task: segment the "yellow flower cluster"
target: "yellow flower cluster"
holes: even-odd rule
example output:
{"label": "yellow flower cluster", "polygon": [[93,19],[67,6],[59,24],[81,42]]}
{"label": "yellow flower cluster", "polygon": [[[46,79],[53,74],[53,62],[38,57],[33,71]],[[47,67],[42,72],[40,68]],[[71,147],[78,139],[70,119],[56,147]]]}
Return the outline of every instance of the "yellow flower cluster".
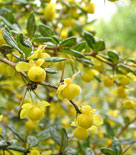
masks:
{"label": "yellow flower cluster", "polygon": [[96,114],[95,113],[95,109],[92,109],[92,107],[88,105],[84,105],[86,106],[82,106],[81,109],[81,115],[80,113],[77,117],[77,123],[76,121],[77,127],[74,132],[74,137],[75,137],[82,140],[86,139],[88,136],[88,132],[91,132],[91,134],[96,134],[98,130],[98,128],[102,125],[103,121],[100,115]]}

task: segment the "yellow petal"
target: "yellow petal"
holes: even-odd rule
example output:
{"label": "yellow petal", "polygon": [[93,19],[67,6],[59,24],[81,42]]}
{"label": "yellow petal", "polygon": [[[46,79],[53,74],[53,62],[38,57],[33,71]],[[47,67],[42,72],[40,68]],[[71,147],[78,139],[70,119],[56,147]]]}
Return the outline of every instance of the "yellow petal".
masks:
{"label": "yellow petal", "polygon": [[0,115],[0,122],[3,118],[3,115]]}
{"label": "yellow petal", "polygon": [[37,66],[41,66],[45,61],[45,60],[41,58],[37,60],[36,63]]}
{"label": "yellow petal", "polygon": [[27,109],[31,107],[33,105],[30,103],[26,103],[24,104],[23,104],[21,108],[23,109],[27,108]]}
{"label": "yellow petal", "polygon": [[103,120],[101,116],[97,114],[94,114],[93,117],[93,124],[97,126],[99,126],[103,124]]}
{"label": "yellow petal", "polygon": [[30,67],[35,66],[35,64],[33,60],[32,59],[29,61]]}
{"label": "yellow petal", "polygon": [[16,65],[16,69],[18,72],[27,71],[30,69],[30,65],[28,63],[24,62],[20,62]]}
{"label": "yellow petal", "polygon": [[62,101],[64,98],[62,94],[63,89],[67,86],[65,85],[60,85],[58,88],[57,92],[58,96]]}
{"label": "yellow petal", "polygon": [[27,117],[28,111],[27,109],[22,109],[20,113],[20,118],[23,119]]}
{"label": "yellow petal", "polygon": [[50,106],[50,104],[46,101],[42,101],[41,104],[41,106]]}

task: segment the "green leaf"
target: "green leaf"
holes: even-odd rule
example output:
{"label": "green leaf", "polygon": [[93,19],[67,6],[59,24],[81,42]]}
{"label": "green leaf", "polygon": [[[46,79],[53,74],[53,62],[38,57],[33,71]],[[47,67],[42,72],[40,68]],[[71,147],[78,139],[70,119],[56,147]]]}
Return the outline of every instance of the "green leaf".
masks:
{"label": "green leaf", "polygon": [[56,130],[55,128],[51,127],[50,129],[50,133],[53,140],[59,145],[61,145],[61,138],[59,134]]}
{"label": "green leaf", "polygon": [[28,136],[27,138],[27,142],[30,148],[38,145],[39,142],[37,138],[33,136]]}
{"label": "green leaf", "polygon": [[85,155],[95,155],[91,148],[86,148]]}
{"label": "green leaf", "polygon": [[25,54],[25,59],[29,58],[28,57],[28,55],[29,57],[32,51],[32,46],[31,42],[27,40],[25,42],[24,39],[23,34],[18,34],[17,36],[17,40],[18,46]]}
{"label": "green leaf", "polygon": [[84,37],[86,41],[90,48],[94,49],[95,41],[95,40],[92,34],[88,32],[85,32],[84,35]]}
{"label": "green leaf", "polygon": [[120,64],[119,63],[118,68],[125,70],[125,71],[133,73],[135,75],[136,75],[136,71],[128,66],[124,64]]}
{"label": "green leaf", "polygon": [[136,142],[136,138],[124,138],[120,140],[122,144],[127,145],[132,144]]}
{"label": "green leaf", "polygon": [[21,134],[21,133],[15,130],[12,126],[8,126],[8,127],[20,140],[24,142],[25,140],[25,139]]}
{"label": "green leaf", "polygon": [[108,136],[113,137],[114,135],[114,130],[113,129],[108,122],[105,122],[106,126],[106,131],[107,129]]}
{"label": "green leaf", "polygon": [[29,17],[27,23],[27,29],[28,37],[32,38],[34,36],[36,29],[36,25],[34,13],[32,12]]}
{"label": "green leaf", "polygon": [[93,64],[90,59],[80,58],[78,58],[76,59],[90,66],[94,65]]}
{"label": "green leaf", "polygon": [[76,37],[70,37],[66,39],[61,42],[60,45],[61,46],[65,47],[66,46],[70,46],[76,44]]}
{"label": "green leaf", "polygon": [[86,48],[86,42],[83,42],[79,43],[76,45],[71,48],[73,49],[80,52],[84,49]]}
{"label": "green leaf", "polygon": [[114,50],[110,51],[108,51],[108,55],[110,59],[113,63],[118,63],[119,59],[119,55],[118,52],[117,52]]}
{"label": "green leaf", "polygon": [[45,71],[48,73],[53,74],[57,74],[59,72],[50,68],[45,68]]}
{"label": "green leaf", "polygon": [[98,40],[100,41],[96,41],[96,43],[94,45],[94,50],[97,51],[101,51],[105,50],[105,42],[102,40]]}
{"label": "green leaf", "polygon": [[39,43],[50,42],[55,43],[55,41],[50,37],[37,37],[39,38],[35,38],[33,41],[37,43]]}
{"label": "green leaf", "polygon": [[49,57],[45,58],[45,61],[48,62],[58,62],[66,60],[66,58],[56,57]]}
{"label": "green leaf", "polygon": [[28,150],[21,146],[11,145],[6,148],[8,149],[21,152],[28,152],[26,151]]}
{"label": "green leaf", "polygon": [[67,146],[68,144],[68,138],[66,130],[63,128],[61,131],[61,142],[60,151],[62,151],[63,152]]}
{"label": "green leaf", "polygon": [[17,50],[21,53],[22,53],[22,51],[18,46],[16,42],[10,33],[6,30],[4,30],[3,33],[3,37],[9,45]]}
{"label": "green leaf", "polygon": [[39,28],[41,35],[45,37],[50,37],[54,35],[54,33],[52,29],[48,26],[46,25],[40,25]]}
{"label": "green leaf", "polygon": [[38,133],[37,138],[40,140],[46,140],[51,137],[49,129],[46,129]]}
{"label": "green leaf", "polygon": [[6,148],[8,145],[7,141],[5,140],[0,140],[0,149]]}
{"label": "green leaf", "polygon": [[109,148],[103,147],[102,149],[101,147],[101,152],[105,154],[106,155],[116,155],[116,154],[113,150]]}
{"label": "green leaf", "polygon": [[116,153],[116,155],[121,155],[122,154],[122,150],[120,142],[117,138],[114,138],[113,142],[112,140],[112,148]]}
{"label": "green leaf", "polygon": [[68,54],[78,58],[83,58],[85,56],[83,54],[75,50],[71,49],[60,49],[60,51],[66,54]]}

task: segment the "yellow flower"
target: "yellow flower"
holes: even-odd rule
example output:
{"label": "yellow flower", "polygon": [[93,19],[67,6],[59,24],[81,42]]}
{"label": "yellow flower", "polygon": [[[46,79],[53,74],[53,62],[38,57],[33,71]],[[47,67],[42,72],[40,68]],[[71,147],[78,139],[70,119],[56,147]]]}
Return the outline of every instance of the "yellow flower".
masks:
{"label": "yellow flower", "polygon": [[85,11],[89,13],[94,14],[95,10],[95,4],[93,3],[87,3],[84,7]]}
{"label": "yellow flower", "polygon": [[119,87],[117,90],[117,94],[118,98],[122,98],[122,99],[127,97],[127,95],[126,88],[122,87]]}
{"label": "yellow flower", "polygon": [[[31,59],[44,58],[50,57],[50,55],[46,53],[44,53],[44,51],[46,47],[46,45],[40,45],[36,51],[29,57],[29,61]],[[43,68],[46,68],[49,64],[49,62],[44,62],[42,65]]]}
{"label": "yellow flower", "polygon": [[80,94],[80,88],[77,84],[73,84],[72,81],[75,77],[77,74],[74,74],[72,78],[73,79],[67,78],[64,80],[64,84],[59,86],[57,92],[59,98],[63,100],[63,99],[67,98],[68,100],[72,100],[73,99]]}
{"label": "yellow flower", "polygon": [[29,72],[27,73],[30,80],[34,82],[41,82],[45,80],[46,74],[45,70],[39,66],[42,66],[43,62],[44,64],[44,59],[41,58],[37,60],[35,64],[33,60],[28,61],[30,62],[28,63],[24,62],[20,62],[16,65],[16,69],[18,72],[27,71]]}
{"label": "yellow flower", "polygon": [[33,150],[29,153],[27,154],[29,155],[40,155],[39,151],[35,150]]}
{"label": "yellow flower", "polygon": [[46,151],[45,151],[40,155],[49,155],[53,152],[50,150]]}
{"label": "yellow flower", "polygon": [[113,79],[112,79],[108,77],[107,76],[104,80],[104,85],[107,87],[111,87],[115,84],[114,83]]}
{"label": "yellow flower", "polygon": [[98,133],[98,127],[94,125],[93,125],[88,129],[89,133],[90,131],[92,135],[94,135]]}
{"label": "yellow flower", "polygon": [[123,74],[120,80],[120,83],[122,86],[129,85],[131,81],[132,80],[128,77],[124,75]]}
{"label": "yellow flower", "polygon": [[93,110],[91,106],[89,105],[85,105],[81,107],[81,112],[84,114],[89,114],[91,112],[92,114],[92,110]]}
{"label": "yellow flower", "polygon": [[26,126],[27,130],[31,130],[30,131],[36,128],[36,122],[35,122],[31,120],[27,120],[25,123],[25,128]]}
{"label": "yellow flower", "polygon": [[95,76],[99,74],[98,73],[96,70],[92,69],[88,69],[86,70],[85,70],[84,74],[82,76],[82,80],[86,81],[84,82],[89,82],[95,79],[94,75]]}
{"label": "yellow flower", "polygon": [[80,127],[77,127],[74,132],[74,137],[79,138],[77,139],[85,140],[88,136],[88,130]]}
{"label": "yellow flower", "polygon": [[45,20],[49,21],[50,20],[54,20],[52,19],[56,18],[56,13],[55,4],[51,3],[48,3],[45,8],[44,11]]}
{"label": "yellow flower", "polygon": [[96,127],[100,127],[103,123],[103,120],[101,116],[97,114],[94,114],[93,117],[93,125],[98,126]]}
{"label": "yellow flower", "polygon": [[79,114],[77,118],[77,122],[79,126],[86,129],[90,128],[93,124],[93,114]]}
{"label": "yellow flower", "polygon": [[131,99],[127,99],[123,101],[123,107],[126,109],[134,109],[136,105],[135,101]]}
{"label": "yellow flower", "polygon": [[36,121],[40,120],[44,117],[45,107],[50,105],[48,102],[44,101],[43,101],[40,103],[35,102],[34,104],[30,103],[27,103],[23,104],[22,109],[20,114],[20,118],[23,119],[27,117],[31,119],[32,121]]}

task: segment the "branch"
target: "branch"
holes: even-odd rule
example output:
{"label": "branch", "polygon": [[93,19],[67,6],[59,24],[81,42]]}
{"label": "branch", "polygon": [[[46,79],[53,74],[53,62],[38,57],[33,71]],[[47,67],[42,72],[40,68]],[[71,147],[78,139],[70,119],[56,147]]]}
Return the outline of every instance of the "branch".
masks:
{"label": "branch", "polygon": [[71,99],[70,102],[74,107],[77,113],[81,114],[81,110],[80,112],[78,105],[77,107],[77,103],[76,105]]}
{"label": "branch", "polygon": [[55,89],[59,88],[58,87],[50,83],[44,82],[40,83],[37,83],[44,86],[48,86],[54,88]]}
{"label": "branch", "polygon": [[16,64],[15,64],[12,62],[4,58],[1,58],[0,56],[0,61],[1,61],[9,65],[14,68],[15,68]]}

